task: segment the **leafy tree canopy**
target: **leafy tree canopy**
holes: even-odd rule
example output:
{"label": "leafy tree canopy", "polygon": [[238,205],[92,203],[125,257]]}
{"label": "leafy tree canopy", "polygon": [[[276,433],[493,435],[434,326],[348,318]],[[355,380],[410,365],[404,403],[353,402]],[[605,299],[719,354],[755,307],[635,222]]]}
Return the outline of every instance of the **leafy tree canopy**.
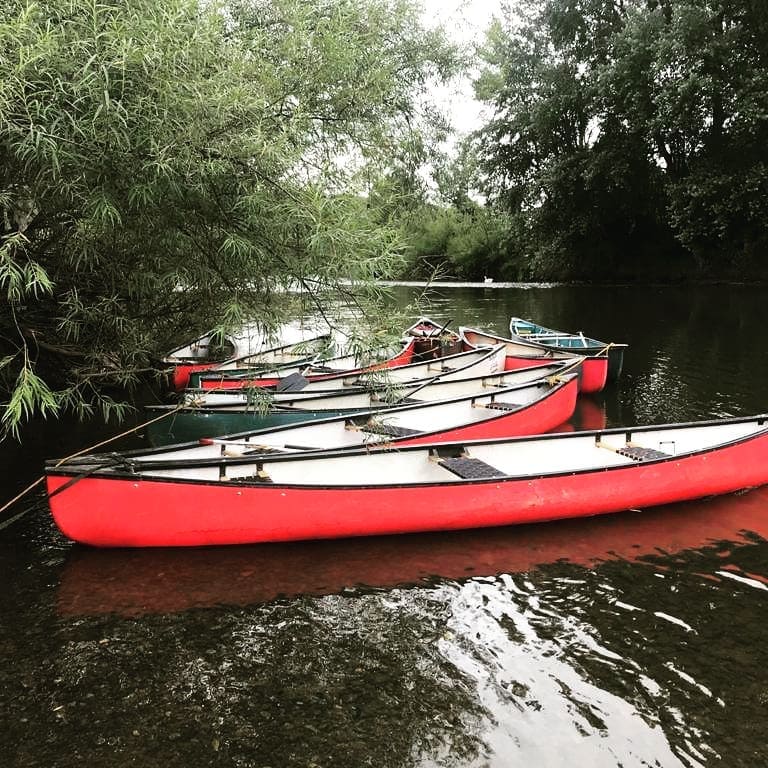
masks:
{"label": "leafy tree canopy", "polygon": [[490,29],[483,55],[486,67],[476,82],[477,95],[492,104],[496,113],[476,139],[485,193],[493,202],[523,222],[527,234],[528,261],[539,276],[594,278],[699,275],[744,277],[744,271],[759,269],[768,245],[768,120],[768,10],[760,0],[548,0],[544,3],[519,0]]}
{"label": "leafy tree canopy", "polygon": [[2,425],[7,434],[33,413],[121,411],[120,399],[110,399],[110,387],[131,385],[163,351],[211,327],[230,330],[248,319],[269,330],[310,301],[321,307],[351,293],[347,279],[360,284],[354,300],[362,300],[375,279],[399,264],[401,249],[396,230],[373,219],[359,199],[396,151],[419,136],[419,105],[434,79],[450,75],[456,58],[439,31],[424,30],[411,0],[237,0],[220,4],[193,0],[8,0],[0,25],[0,346],[0,398],[5,401]]}

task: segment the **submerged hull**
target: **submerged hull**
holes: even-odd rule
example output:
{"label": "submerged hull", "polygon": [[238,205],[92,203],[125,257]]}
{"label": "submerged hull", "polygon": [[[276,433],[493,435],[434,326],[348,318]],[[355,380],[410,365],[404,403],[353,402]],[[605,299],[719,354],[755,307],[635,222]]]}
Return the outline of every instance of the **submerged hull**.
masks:
{"label": "submerged hull", "polygon": [[[616,456],[616,445],[637,437],[628,430],[549,436],[514,441],[470,443],[452,448],[488,457],[496,450],[524,458],[539,450],[562,460],[560,470],[469,479],[442,480],[441,456],[448,456],[451,446],[281,457],[245,467],[240,463],[211,465],[206,476],[164,476],[117,471],[87,474],[82,467],[48,468],[47,479],[52,514],[61,531],[71,539],[96,546],[191,546],[285,541],[500,526],[594,515],[721,494],[768,482],[768,431],[764,417],[699,425],[673,425],[637,433],[648,444],[660,433],[659,445],[694,443],[697,430],[710,430],[706,448],[637,461]],[[577,467],[588,451],[607,451],[605,463]],[[423,463],[425,479],[415,483],[397,480]],[[573,449],[575,463],[565,456]]]}

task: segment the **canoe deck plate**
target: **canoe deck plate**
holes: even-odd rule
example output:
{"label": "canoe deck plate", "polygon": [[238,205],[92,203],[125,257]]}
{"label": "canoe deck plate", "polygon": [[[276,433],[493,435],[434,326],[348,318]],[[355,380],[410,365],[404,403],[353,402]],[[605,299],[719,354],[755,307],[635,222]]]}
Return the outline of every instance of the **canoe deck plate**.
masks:
{"label": "canoe deck plate", "polygon": [[277,384],[276,389],[277,392],[288,392],[299,391],[305,388],[309,381],[301,374],[296,372],[285,377]]}
{"label": "canoe deck plate", "polygon": [[522,407],[520,404],[500,401],[493,401],[483,405],[484,408],[510,411],[517,410]]}
{"label": "canoe deck plate", "polygon": [[395,437],[404,437],[422,434],[424,431],[390,424],[375,422],[371,422],[361,426],[361,431],[381,435]]}
{"label": "canoe deck plate", "polygon": [[617,453],[637,461],[645,461],[669,458],[670,454],[651,448],[630,445],[628,444],[616,450]]}
{"label": "canoe deck plate", "polygon": [[505,477],[504,473],[494,467],[479,459],[468,457],[441,458],[437,463],[462,479],[479,479],[499,477]]}

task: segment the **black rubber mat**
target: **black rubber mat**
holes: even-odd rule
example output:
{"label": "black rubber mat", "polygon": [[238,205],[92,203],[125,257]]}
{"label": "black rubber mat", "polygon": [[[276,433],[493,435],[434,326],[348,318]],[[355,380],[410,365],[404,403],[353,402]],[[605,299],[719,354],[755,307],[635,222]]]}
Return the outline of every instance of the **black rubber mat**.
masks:
{"label": "black rubber mat", "polygon": [[456,475],[464,479],[478,479],[498,477],[505,477],[504,473],[479,459],[466,457],[459,457],[455,458],[445,458],[438,461],[438,463]]}
{"label": "black rubber mat", "polygon": [[422,434],[422,431],[390,424],[374,422],[361,426],[361,431],[377,434],[395,437],[402,437]]}
{"label": "black rubber mat", "polygon": [[494,401],[483,405],[485,407],[491,409],[495,409],[508,411],[517,410],[522,407],[521,404],[499,401]]}
{"label": "black rubber mat", "polygon": [[276,387],[276,391],[281,392],[286,392],[299,391],[305,388],[309,381],[299,373],[293,373],[280,380]]}
{"label": "black rubber mat", "polygon": [[617,453],[637,461],[645,461],[659,459],[669,458],[671,455],[654,449],[627,445],[616,450]]}

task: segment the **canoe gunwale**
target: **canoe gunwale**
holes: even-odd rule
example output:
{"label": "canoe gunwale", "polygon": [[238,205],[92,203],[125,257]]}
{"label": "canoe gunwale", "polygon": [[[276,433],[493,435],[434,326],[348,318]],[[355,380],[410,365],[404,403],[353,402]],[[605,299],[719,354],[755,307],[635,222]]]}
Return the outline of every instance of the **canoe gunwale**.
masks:
{"label": "canoe gunwale", "polygon": [[[133,466],[138,471],[112,471],[106,459],[115,454],[103,454],[106,462],[99,464],[93,460],[81,463],[57,464],[54,459],[46,462],[45,474],[49,477],[97,477],[135,482],[141,480],[174,484],[178,483],[224,487],[352,491],[360,489],[421,488],[461,485],[504,483],[590,474],[667,464],[720,451],[765,437],[768,433],[768,413],[755,416],[703,421],[585,431],[570,433],[550,433],[542,435],[404,445],[384,443],[360,447],[312,450],[308,451],[168,460],[153,462],[136,462]],[[629,438],[634,431],[671,431],[675,429],[715,426],[753,422],[764,428],[750,434],[701,449],[695,449],[672,455],[644,460],[638,463],[561,470],[549,473],[535,473],[516,475],[505,474],[487,478],[456,478],[446,482],[437,480],[424,482],[369,484],[307,484],[276,482],[261,482],[224,478],[215,480],[152,475],[147,469],[177,469],[255,464],[263,465],[279,461],[302,461],[323,458],[364,456],[372,453],[429,451],[430,455],[453,452],[460,453],[475,447],[498,444],[594,437],[597,443],[601,436],[625,434]],[[123,462],[128,454],[119,454]],[[98,475],[105,470],[110,474]]]}

